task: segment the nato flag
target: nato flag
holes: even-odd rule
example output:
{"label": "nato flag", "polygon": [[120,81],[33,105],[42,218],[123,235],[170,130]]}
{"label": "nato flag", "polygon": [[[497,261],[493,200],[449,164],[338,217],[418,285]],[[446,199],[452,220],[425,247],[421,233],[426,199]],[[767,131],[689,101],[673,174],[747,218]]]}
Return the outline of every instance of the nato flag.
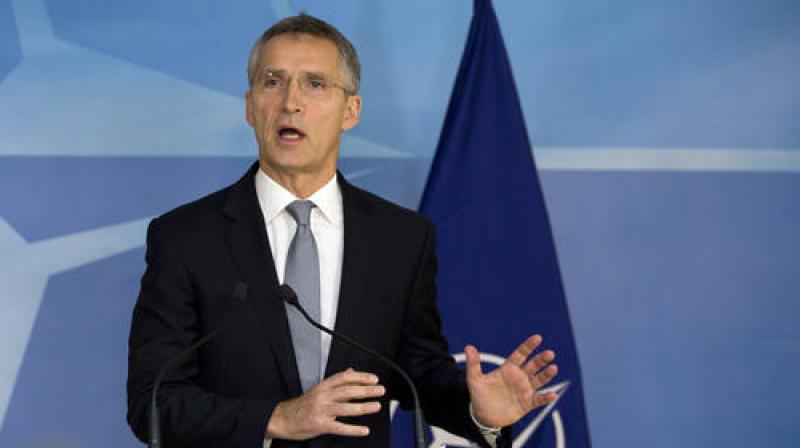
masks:
{"label": "nato flag", "polygon": [[515,426],[515,447],[590,447],[590,441],[585,416],[580,370],[551,230],[508,58],[495,14],[489,0],[477,0],[469,34],[435,156],[421,203],[421,211],[432,219],[437,229],[437,250],[439,265],[437,284],[445,334],[456,350],[471,342],[481,351],[487,369],[498,362],[496,355],[505,356],[530,334],[537,333],[544,337],[544,345],[556,351],[559,374],[554,381],[563,393],[558,401],[541,420],[535,418],[537,411]]}

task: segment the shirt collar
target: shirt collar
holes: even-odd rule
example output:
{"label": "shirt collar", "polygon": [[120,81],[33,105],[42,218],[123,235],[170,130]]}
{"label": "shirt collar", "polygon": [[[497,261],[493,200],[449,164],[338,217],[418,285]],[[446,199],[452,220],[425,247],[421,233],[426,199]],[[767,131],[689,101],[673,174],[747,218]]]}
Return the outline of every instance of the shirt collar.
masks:
{"label": "shirt collar", "polygon": [[[272,179],[260,169],[255,174],[255,187],[259,203],[267,225],[292,202],[300,199]],[[343,220],[341,191],[337,179],[336,173],[328,182],[310,196],[308,200],[312,201],[319,210],[323,218],[333,225],[339,227]]]}

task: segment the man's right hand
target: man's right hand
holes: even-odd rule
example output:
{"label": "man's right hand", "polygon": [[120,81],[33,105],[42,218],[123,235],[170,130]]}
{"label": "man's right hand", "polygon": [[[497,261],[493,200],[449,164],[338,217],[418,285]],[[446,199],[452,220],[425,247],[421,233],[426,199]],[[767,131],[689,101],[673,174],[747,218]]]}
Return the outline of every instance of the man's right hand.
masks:
{"label": "man's right hand", "polygon": [[365,426],[351,425],[336,421],[337,417],[356,416],[377,413],[380,409],[380,403],[376,401],[354,403],[350,400],[382,397],[385,393],[385,388],[378,384],[378,377],[374,374],[348,369],[324,380],[297,398],[279,403],[274,409],[268,424],[266,435],[266,439],[305,440],[324,434],[333,434],[345,436],[363,437],[369,434],[369,428]]}

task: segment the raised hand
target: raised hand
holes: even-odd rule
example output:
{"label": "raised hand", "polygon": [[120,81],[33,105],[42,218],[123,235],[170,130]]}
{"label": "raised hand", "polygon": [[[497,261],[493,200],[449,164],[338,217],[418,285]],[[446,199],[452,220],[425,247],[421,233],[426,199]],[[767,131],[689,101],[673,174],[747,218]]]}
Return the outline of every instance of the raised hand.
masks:
{"label": "raised hand", "polygon": [[542,342],[542,336],[536,335],[530,337],[517,347],[514,351],[500,367],[486,374],[481,371],[480,355],[477,349],[470,345],[465,348],[467,381],[475,418],[484,425],[494,427],[502,427],[514,424],[532,410],[555,400],[557,395],[553,392],[539,394],[538,390],[550,382],[557,373],[557,366],[549,363],[555,359],[555,353],[549,349],[531,356]]}
{"label": "raised hand", "polygon": [[336,420],[337,417],[356,416],[375,413],[380,410],[380,403],[376,401],[354,403],[350,400],[359,399],[376,398],[385,394],[385,388],[378,384],[378,377],[373,374],[348,369],[324,380],[297,398],[280,403],[276,406],[268,423],[266,437],[270,439],[305,440],[324,434],[333,434],[358,437],[369,435],[369,427],[346,424]]}

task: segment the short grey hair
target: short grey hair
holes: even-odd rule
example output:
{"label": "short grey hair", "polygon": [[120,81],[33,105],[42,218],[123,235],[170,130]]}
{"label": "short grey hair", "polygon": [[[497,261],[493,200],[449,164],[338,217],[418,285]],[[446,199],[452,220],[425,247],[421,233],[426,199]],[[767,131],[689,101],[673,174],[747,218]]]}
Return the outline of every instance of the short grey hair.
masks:
{"label": "short grey hair", "polygon": [[356,50],[350,41],[337,29],[325,21],[304,13],[294,16],[288,17],[276,23],[266,30],[253,45],[250,54],[247,67],[249,85],[251,89],[254,85],[262,50],[268,41],[276,36],[288,34],[295,35],[309,35],[327,40],[335,44],[339,54],[339,66],[348,94],[358,94],[360,86],[360,62]]}

